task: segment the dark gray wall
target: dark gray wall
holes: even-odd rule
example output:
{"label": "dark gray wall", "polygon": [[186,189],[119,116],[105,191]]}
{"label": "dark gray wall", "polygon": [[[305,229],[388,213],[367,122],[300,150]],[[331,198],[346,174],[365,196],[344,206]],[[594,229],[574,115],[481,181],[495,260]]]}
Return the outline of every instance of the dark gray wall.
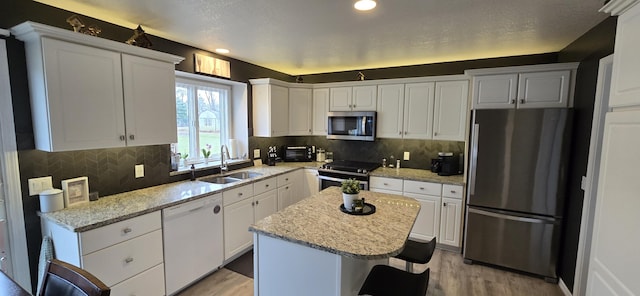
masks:
{"label": "dark gray wall", "polygon": [[570,165],[567,188],[567,199],[565,205],[562,240],[559,269],[559,275],[570,290],[573,291],[577,252],[580,230],[584,192],[580,189],[581,179],[586,173],[592,121],[599,64],[600,59],[613,53],[615,38],[617,17],[609,17],[558,53],[560,62],[580,62],[577,74],[575,93],[574,116]]}

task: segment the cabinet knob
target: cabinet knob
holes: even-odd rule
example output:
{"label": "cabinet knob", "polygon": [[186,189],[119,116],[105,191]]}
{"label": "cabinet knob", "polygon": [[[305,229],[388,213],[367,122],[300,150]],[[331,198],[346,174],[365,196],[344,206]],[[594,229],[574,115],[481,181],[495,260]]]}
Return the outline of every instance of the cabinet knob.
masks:
{"label": "cabinet knob", "polygon": [[409,133],[406,131],[403,133],[406,135]]}
{"label": "cabinet knob", "polygon": [[251,202],[251,205],[254,206],[255,204],[255,202]]}
{"label": "cabinet knob", "polygon": [[402,131],[399,131],[399,135],[402,135]]}
{"label": "cabinet knob", "polygon": [[289,178],[285,178],[285,181],[289,181]]}
{"label": "cabinet knob", "polygon": [[310,134],[312,131],[310,128],[309,130],[308,130]]}
{"label": "cabinet knob", "polygon": [[514,100],[513,98],[510,103],[511,104],[515,104],[516,102],[515,98]]}
{"label": "cabinet knob", "polygon": [[119,137],[121,141],[124,141],[126,139],[125,135],[122,135]]}
{"label": "cabinet knob", "polygon": [[438,134],[438,132],[434,132],[434,136],[437,136]]}
{"label": "cabinet knob", "polygon": [[443,202],[443,206],[446,207],[447,205],[446,201],[444,204]]}
{"label": "cabinet knob", "polygon": [[132,133],[129,137],[130,140],[134,140],[135,138],[133,134]]}
{"label": "cabinet knob", "polygon": [[265,187],[268,188],[269,186],[269,184],[265,184]]}
{"label": "cabinet knob", "polygon": [[388,186],[388,183],[383,183],[384,186]]}
{"label": "cabinet knob", "polygon": [[456,193],[456,191],[454,190],[449,191],[452,193]]}
{"label": "cabinet knob", "polygon": [[520,99],[520,104],[524,104],[525,102],[525,100],[524,99]]}
{"label": "cabinet knob", "polygon": [[239,195],[237,196],[242,196],[244,194],[241,192],[237,194]]}
{"label": "cabinet knob", "polygon": [[128,227],[126,228],[125,228],[121,231],[125,234],[129,234],[128,233],[132,232],[132,229]]}
{"label": "cabinet knob", "polygon": [[130,257],[126,258],[125,261],[124,259],[125,263],[130,263],[134,261],[134,259]]}
{"label": "cabinet knob", "polygon": [[255,201],[255,204],[258,205],[259,203],[259,201]]}
{"label": "cabinet knob", "polygon": [[424,187],[421,187],[418,189],[423,190],[424,190]]}

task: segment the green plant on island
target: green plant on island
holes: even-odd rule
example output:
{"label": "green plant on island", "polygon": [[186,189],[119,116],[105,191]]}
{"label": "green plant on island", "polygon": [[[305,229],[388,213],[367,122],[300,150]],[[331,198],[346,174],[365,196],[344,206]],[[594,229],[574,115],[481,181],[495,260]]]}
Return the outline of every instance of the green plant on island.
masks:
{"label": "green plant on island", "polygon": [[341,184],[341,189],[343,193],[348,194],[358,194],[360,191],[360,181],[355,179],[346,179],[348,180],[344,180]]}

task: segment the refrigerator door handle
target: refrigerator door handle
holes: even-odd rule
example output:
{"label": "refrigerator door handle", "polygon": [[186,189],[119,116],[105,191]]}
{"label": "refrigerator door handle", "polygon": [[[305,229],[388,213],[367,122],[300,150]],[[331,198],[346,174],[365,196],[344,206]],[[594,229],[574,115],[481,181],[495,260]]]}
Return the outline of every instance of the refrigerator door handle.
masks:
{"label": "refrigerator door handle", "polygon": [[558,222],[552,218],[536,218],[524,217],[509,215],[493,212],[486,211],[478,209],[472,208],[468,208],[468,212],[503,219],[509,220],[529,223],[544,224],[554,224]]}
{"label": "refrigerator door handle", "polygon": [[475,194],[476,173],[477,163],[478,138],[479,126],[480,124],[474,123],[472,131],[471,146],[470,180],[469,181],[469,194],[470,196]]}

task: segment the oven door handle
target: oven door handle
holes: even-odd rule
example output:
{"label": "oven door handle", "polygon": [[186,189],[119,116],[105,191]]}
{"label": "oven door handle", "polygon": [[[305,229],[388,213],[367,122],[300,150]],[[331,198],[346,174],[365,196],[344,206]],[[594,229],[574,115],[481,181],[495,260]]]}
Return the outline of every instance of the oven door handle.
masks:
{"label": "oven door handle", "polygon": [[344,178],[339,178],[324,176],[320,175],[318,176],[319,180],[325,180],[330,181],[341,182],[345,180]]}
{"label": "oven door handle", "polygon": [[[346,179],[344,178],[338,178],[326,176],[318,175],[319,183],[319,189],[322,190],[322,180],[332,181],[337,182],[342,182]],[[360,180],[360,184],[362,185],[364,191],[365,190],[369,190],[368,181],[364,181]]]}

